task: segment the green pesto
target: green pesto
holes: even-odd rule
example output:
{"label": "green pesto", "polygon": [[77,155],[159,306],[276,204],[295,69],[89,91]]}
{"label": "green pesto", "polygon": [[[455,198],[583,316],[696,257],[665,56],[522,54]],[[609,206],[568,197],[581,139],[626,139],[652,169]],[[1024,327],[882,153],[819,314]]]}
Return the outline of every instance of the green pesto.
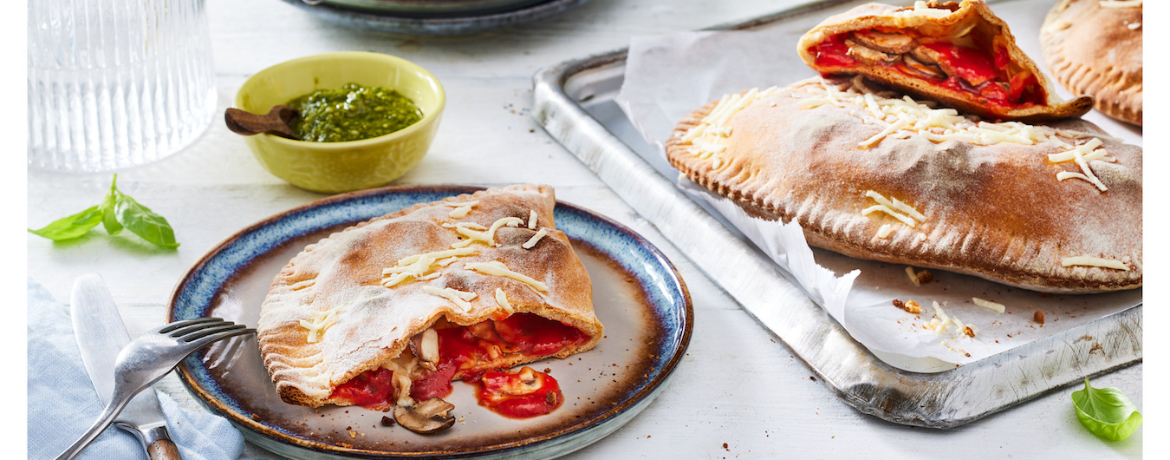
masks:
{"label": "green pesto", "polygon": [[312,142],[343,142],[367,139],[393,133],[419,121],[423,115],[422,111],[408,98],[393,90],[382,87],[364,87],[349,82],[340,89],[319,90],[295,99],[287,104],[298,111],[298,117],[291,122],[292,131],[302,140]]}

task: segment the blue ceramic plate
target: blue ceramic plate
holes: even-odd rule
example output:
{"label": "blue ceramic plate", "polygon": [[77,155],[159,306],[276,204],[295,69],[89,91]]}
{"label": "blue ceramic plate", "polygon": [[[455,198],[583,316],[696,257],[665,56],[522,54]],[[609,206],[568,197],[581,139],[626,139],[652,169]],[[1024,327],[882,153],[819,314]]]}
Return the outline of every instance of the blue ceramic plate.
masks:
{"label": "blue ceramic plate", "polygon": [[[693,328],[693,313],[687,288],[669,261],[649,242],[616,222],[575,206],[558,203],[555,212],[556,227],[568,235],[592,279],[596,314],[605,326],[605,337],[593,350],[564,359],[544,360],[531,366],[548,372],[559,381],[567,402],[551,414],[526,420],[507,419],[476,405],[472,386],[459,381],[448,400],[455,405],[456,426],[436,435],[421,436],[396,426],[382,426],[383,413],[355,407],[306,408],[281,402],[263,365],[254,336],[221,342],[186,359],[177,369],[188,390],[210,410],[231,420],[250,441],[281,455],[301,459],[365,457],[396,458],[431,456],[450,458],[549,458],[567,454],[602,438],[628,422],[654,399],[683,356]],[[287,211],[245,229],[220,244],[197,262],[177,285],[168,310],[168,321],[215,316],[256,327],[261,303],[273,279],[283,265],[306,246],[350,225],[407,207],[477,190],[468,186],[388,187],[336,196]]]}

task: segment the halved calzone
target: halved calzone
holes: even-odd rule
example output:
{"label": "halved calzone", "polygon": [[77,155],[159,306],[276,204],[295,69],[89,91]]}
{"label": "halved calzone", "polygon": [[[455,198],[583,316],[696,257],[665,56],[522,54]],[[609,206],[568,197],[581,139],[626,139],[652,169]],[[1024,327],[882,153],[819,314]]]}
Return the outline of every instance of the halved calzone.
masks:
{"label": "halved calzone", "polygon": [[[446,411],[440,398],[450,393],[452,379],[477,378],[485,371],[510,367],[550,357],[563,357],[590,349],[602,338],[603,328],[593,311],[590,278],[566,236],[553,225],[554,193],[549,186],[522,185],[482,191],[412,207],[358,224],[308,247],[288,263],[276,277],[262,305],[258,329],[261,352],[277,391],[285,402],[313,407],[329,404],[385,408],[427,401],[427,410]],[[530,370],[518,375],[523,384],[537,385],[536,380]]]}
{"label": "halved calzone", "polygon": [[1016,122],[987,123],[872,85],[859,76],[852,79],[810,79],[785,87],[728,95],[691,113],[679,123],[665,147],[671,163],[693,181],[735,202],[750,214],[769,220],[798,221],[810,244],[859,258],[949,270],[1037,291],[1083,293],[1137,288],[1142,284],[1142,149],[1121,143],[1088,122],[1073,119],[1039,126]]}
{"label": "halved calzone", "polygon": [[875,3],[862,5],[827,19],[804,35],[798,45],[798,52],[806,63],[823,74],[859,74],[919,97],[935,100],[968,113],[991,119],[1037,121],[1080,116],[1092,108],[1092,97],[1082,97],[1067,103],[1057,96],[1031,59],[1018,48],[1008,26],[991,12],[983,0],[965,0],[961,3],[917,2],[915,6],[903,8]]}

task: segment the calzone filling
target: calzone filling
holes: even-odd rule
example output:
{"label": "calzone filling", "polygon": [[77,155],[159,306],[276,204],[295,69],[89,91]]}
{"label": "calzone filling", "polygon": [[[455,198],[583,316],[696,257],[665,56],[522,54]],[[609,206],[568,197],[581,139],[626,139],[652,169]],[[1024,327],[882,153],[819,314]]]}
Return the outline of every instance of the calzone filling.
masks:
{"label": "calzone filling", "polygon": [[507,417],[524,418],[547,414],[559,407],[563,398],[556,380],[547,374],[526,367],[517,373],[510,373],[492,364],[504,358],[520,356],[537,358],[552,356],[568,347],[583,344],[589,340],[589,336],[574,327],[530,313],[517,313],[506,317],[491,319],[469,326],[459,326],[442,319],[430,328],[412,338],[410,347],[399,356],[338,386],[330,397],[368,408],[380,410],[397,406],[410,406],[422,401],[449,396],[453,392],[452,380],[460,380],[479,385],[478,398],[480,405]]}
{"label": "calzone filling", "polygon": [[955,35],[939,37],[931,36],[917,29],[876,28],[837,34],[809,48],[818,66],[856,68],[862,66],[881,66],[896,70],[907,77],[921,81],[944,90],[968,94],[987,104],[1003,109],[1015,109],[1047,105],[1048,95],[1033,73],[1014,62],[996,32],[984,23],[972,22],[970,26],[960,28]]}
{"label": "calzone filling", "polygon": [[453,379],[474,384],[480,405],[506,417],[525,418],[552,413],[565,400],[555,378],[522,365],[551,357],[562,358],[591,349],[605,334],[593,310],[591,280],[566,235],[554,227],[554,191],[548,186],[526,184],[476,192],[408,208],[352,226],[304,249],[280,271],[262,305],[257,337],[275,388],[285,402],[311,407],[356,405],[379,410],[392,410],[397,423],[417,433],[431,433],[451,427],[456,418],[448,413],[455,407],[443,399],[453,392]]}

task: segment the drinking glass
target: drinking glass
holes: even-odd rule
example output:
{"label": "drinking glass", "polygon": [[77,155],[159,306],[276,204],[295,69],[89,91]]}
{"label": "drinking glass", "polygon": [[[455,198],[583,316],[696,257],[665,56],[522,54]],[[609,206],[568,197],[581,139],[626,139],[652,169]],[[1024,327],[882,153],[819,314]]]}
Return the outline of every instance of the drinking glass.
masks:
{"label": "drinking glass", "polygon": [[167,157],[193,142],[212,122],[216,105],[216,90],[204,0],[35,0],[28,3],[28,73],[29,165],[34,168],[81,172],[105,171],[141,165]]}

